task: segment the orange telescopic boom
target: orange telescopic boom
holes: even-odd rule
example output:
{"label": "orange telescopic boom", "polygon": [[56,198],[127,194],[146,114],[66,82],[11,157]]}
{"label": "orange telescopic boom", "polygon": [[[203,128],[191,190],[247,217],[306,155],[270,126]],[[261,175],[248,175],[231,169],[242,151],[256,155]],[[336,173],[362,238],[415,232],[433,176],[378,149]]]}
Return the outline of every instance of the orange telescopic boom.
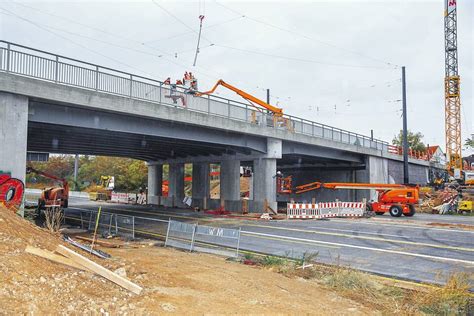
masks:
{"label": "orange telescopic boom", "polygon": [[276,116],[282,116],[284,111],[280,108],[271,105],[245,92],[227,83],[220,79],[214,86],[211,90],[204,92],[199,92],[195,93],[195,96],[199,96],[212,94],[220,85],[228,89],[233,91],[243,98],[250,102],[254,105],[258,105],[273,113]]}

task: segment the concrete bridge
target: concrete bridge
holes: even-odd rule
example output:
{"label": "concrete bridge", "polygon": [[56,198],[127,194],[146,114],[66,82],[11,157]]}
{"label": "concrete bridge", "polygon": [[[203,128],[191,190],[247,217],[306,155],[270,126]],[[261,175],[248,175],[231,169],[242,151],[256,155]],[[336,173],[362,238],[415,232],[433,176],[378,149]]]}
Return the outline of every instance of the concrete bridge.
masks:
{"label": "concrete bridge", "polygon": [[[253,171],[253,190],[249,204],[250,210],[261,210],[265,199],[275,208],[278,201],[286,201],[288,196],[277,196],[274,176],[277,170],[293,175],[297,185],[308,181],[373,182],[402,182],[402,157],[388,152],[388,143],[352,132],[287,115],[284,123],[274,121],[271,115],[261,112],[246,104],[214,96],[196,97],[179,88],[173,91],[161,82],[151,79],[7,42],[0,42],[0,170],[10,171],[14,177],[25,178],[26,151],[131,157],[149,162],[148,182],[149,203],[180,206],[184,197],[184,163],[193,163],[193,200],[196,205],[216,206],[220,203],[209,199],[209,163],[219,163],[221,168],[221,197],[225,202],[227,209],[240,210],[240,166],[251,166]],[[410,164],[410,182],[426,183],[430,166],[427,161],[411,159]],[[163,164],[169,164],[169,197],[162,197],[161,187]],[[359,199],[363,196],[353,191],[337,195],[341,199]],[[317,198],[322,201],[334,199],[336,192],[319,192]],[[312,192],[297,199],[311,199]]]}

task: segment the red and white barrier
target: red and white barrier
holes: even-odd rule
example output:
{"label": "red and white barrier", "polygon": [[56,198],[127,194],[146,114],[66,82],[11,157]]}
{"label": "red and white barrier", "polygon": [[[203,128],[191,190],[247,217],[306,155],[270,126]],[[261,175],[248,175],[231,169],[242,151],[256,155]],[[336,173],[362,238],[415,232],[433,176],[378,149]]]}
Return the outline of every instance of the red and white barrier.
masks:
{"label": "red and white barrier", "polygon": [[336,217],[359,217],[363,216],[366,209],[366,203],[362,202],[336,202],[323,202],[314,204],[294,203],[287,203],[287,219],[308,219],[313,218],[318,219]]}

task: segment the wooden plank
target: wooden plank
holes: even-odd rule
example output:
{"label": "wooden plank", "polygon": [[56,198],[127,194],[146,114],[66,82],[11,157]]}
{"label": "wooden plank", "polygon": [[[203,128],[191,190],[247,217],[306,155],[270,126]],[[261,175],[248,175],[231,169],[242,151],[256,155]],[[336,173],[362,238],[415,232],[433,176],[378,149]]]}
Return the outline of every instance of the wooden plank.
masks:
{"label": "wooden plank", "polygon": [[86,271],[90,271],[87,268],[77,263],[66,257],[58,255],[52,252],[31,246],[27,246],[25,250],[25,252],[44,258],[54,262],[68,266],[74,268]]}
{"label": "wooden plank", "polygon": [[127,279],[122,277],[100,265],[77,253],[64,246],[59,245],[55,251],[67,257],[73,261],[89,269],[99,275],[127,289],[136,294],[141,294],[142,288]]}

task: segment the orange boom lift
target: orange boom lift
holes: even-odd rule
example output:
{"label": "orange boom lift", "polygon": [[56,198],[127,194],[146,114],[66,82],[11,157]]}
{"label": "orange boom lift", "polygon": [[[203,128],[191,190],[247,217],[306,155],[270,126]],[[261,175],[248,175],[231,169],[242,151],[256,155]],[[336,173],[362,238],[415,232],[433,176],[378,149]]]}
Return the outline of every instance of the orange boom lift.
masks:
{"label": "orange boom lift", "polygon": [[284,177],[277,178],[277,189],[279,194],[289,194],[293,193],[298,194],[322,188],[331,189],[346,189],[369,190],[376,190],[378,194],[377,201],[367,203],[368,210],[374,212],[379,215],[389,212],[392,217],[400,217],[401,215],[412,216],[415,214],[415,205],[419,203],[419,187],[415,185],[389,184],[355,183],[329,183],[313,182],[297,186],[292,188],[292,176]]}
{"label": "orange boom lift", "polygon": [[61,186],[50,187],[43,190],[39,199],[38,200],[38,207],[37,209],[39,212],[47,206],[54,205],[59,205],[64,208],[68,208],[69,186],[67,179],[60,178],[55,176],[35,169],[27,166],[27,174],[32,173],[60,182]]}
{"label": "orange boom lift", "polygon": [[282,117],[284,111],[280,108],[271,105],[245,92],[227,83],[221,79],[217,81],[217,82],[212,89],[206,92],[199,92],[195,93],[195,96],[199,96],[212,94],[220,85],[236,93],[240,96],[248,101],[253,105],[257,104],[258,105],[273,113],[274,116]]}

